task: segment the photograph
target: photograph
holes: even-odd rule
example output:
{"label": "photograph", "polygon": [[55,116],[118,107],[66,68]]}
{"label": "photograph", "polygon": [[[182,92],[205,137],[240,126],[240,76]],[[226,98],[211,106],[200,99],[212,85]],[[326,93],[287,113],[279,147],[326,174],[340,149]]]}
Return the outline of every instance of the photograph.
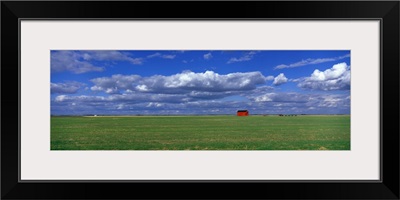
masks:
{"label": "photograph", "polygon": [[51,150],[292,150],[351,150],[350,124],[351,50],[222,50],[189,50],[183,49],[155,50],[66,50],[49,50],[51,74],[50,78]]}

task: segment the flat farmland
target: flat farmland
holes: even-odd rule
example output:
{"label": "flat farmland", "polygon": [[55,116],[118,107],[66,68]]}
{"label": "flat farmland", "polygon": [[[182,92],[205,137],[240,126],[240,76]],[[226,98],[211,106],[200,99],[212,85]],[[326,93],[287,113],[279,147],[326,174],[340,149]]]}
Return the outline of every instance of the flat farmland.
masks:
{"label": "flat farmland", "polygon": [[111,116],[89,117],[51,117],[51,150],[350,150],[350,115],[322,115],[270,116],[250,116],[246,117],[228,116]]}

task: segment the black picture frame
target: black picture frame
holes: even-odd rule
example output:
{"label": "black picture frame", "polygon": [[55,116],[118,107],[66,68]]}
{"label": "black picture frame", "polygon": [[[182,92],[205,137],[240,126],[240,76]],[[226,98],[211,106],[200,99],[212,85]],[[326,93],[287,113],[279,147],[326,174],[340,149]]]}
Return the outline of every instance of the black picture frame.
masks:
{"label": "black picture frame", "polygon": [[[249,2],[237,1],[204,1],[200,2],[178,1],[171,2],[165,1],[68,1],[1,1],[1,102],[2,106],[1,129],[1,199],[207,199],[256,199],[399,199],[399,55],[399,1],[258,1]],[[272,182],[220,181],[183,181],[173,182],[169,181],[159,182],[74,182],[19,182],[19,159],[20,105],[20,82],[17,78],[19,73],[19,22],[21,18],[28,19],[135,19],[167,18],[173,19],[326,19],[346,20],[351,19],[377,19],[381,20],[381,110],[381,168],[382,180],[377,182],[360,181],[354,182],[309,182],[305,181],[296,182],[276,181]]]}

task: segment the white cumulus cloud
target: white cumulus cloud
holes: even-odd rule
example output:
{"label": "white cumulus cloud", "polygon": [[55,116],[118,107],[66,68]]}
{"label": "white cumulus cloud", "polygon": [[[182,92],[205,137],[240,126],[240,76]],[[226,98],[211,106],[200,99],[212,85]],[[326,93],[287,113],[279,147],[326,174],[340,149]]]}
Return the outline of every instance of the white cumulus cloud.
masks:
{"label": "white cumulus cloud", "polygon": [[310,77],[307,77],[299,81],[298,86],[302,88],[316,90],[350,90],[350,67],[345,63],[334,64],[331,69],[328,69],[324,71],[321,71],[317,69],[312,73]]}
{"label": "white cumulus cloud", "polygon": [[255,89],[257,84],[261,84],[265,83],[265,78],[260,72],[232,73],[224,75],[221,75],[212,71],[207,71],[203,73],[197,73],[189,71],[186,71],[181,73],[169,76],[164,76],[158,75],[146,78],[141,81],[141,88],[146,88],[146,90],[150,92],[163,93],[171,93],[176,92],[180,93],[186,91],[201,91],[216,92],[231,91],[248,90]]}
{"label": "white cumulus cloud", "polygon": [[276,85],[280,85],[286,83],[288,80],[283,73],[280,73],[279,75],[274,78],[273,84]]}
{"label": "white cumulus cloud", "polygon": [[110,94],[118,93],[122,90],[134,90],[138,82],[141,78],[139,75],[127,75],[115,74],[117,75],[113,75],[110,77],[104,77],[96,78],[91,80],[95,85],[91,87],[92,92],[93,91],[103,91]]}
{"label": "white cumulus cloud", "polygon": [[[225,74],[221,74],[211,71],[206,71],[203,73],[197,73],[189,71],[184,71],[184,72],[168,76],[156,75],[148,77],[143,77],[136,75],[125,75],[117,74],[110,77],[101,77],[90,80],[94,85],[89,88],[95,92],[103,92],[113,96],[115,98],[126,98],[130,95],[136,96],[137,99],[145,94],[147,94],[157,99],[151,99],[146,98],[146,101],[151,100],[156,100],[163,95],[182,95],[173,97],[178,98],[184,101],[192,101],[198,99],[219,99],[234,95],[239,95],[244,96],[256,93],[273,90],[273,88],[269,86],[258,86],[266,83],[267,78],[257,71],[253,72],[241,72]],[[121,94],[125,96],[117,96]]]}

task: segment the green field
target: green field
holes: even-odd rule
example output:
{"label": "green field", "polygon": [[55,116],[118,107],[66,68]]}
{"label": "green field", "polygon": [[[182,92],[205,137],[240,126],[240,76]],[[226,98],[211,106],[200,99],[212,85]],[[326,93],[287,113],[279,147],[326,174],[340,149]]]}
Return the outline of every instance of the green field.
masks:
{"label": "green field", "polygon": [[251,116],[247,117],[225,116],[151,116],[119,117],[115,116],[103,117],[51,117],[51,150],[350,150],[350,115],[334,115],[316,116],[300,115],[298,116]]}

